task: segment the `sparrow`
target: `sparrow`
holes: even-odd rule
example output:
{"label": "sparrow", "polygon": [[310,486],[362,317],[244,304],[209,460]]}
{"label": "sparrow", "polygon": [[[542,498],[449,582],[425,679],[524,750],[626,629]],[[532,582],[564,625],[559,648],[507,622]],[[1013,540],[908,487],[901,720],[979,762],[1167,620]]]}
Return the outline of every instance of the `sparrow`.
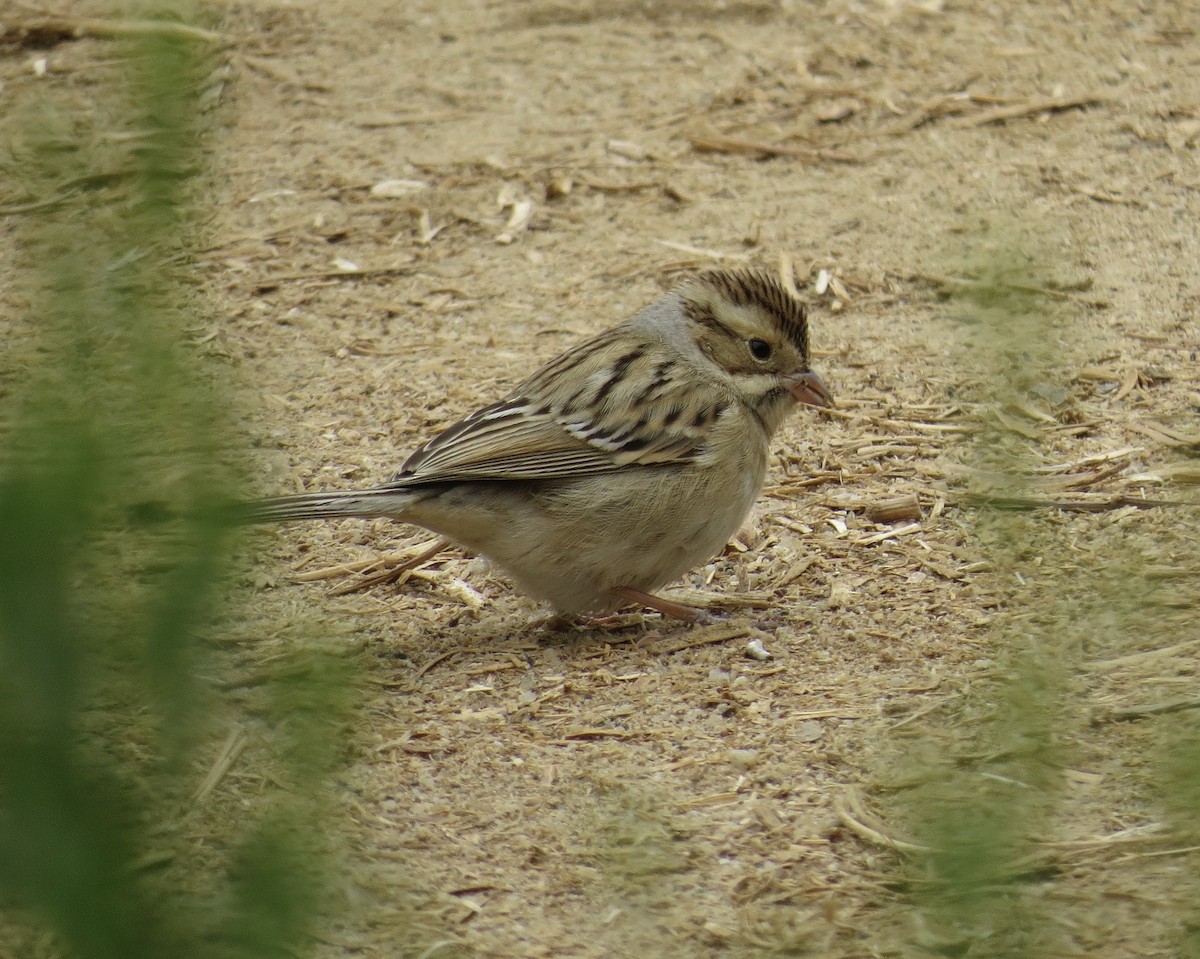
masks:
{"label": "sparrow", "polygon": [[811,366],[806,308],[777,277],[751,268],[701,273],[616,326],[594,336],[549,361],[502,399],[457,421],[412,453],[392,480],[374,488],[289,495],[246,504],[243,521],[263,522],[381,516],[431,530],[490,560],[528,593],[566,615],[603,614],[632,603],[690,621],[700,612],[653,593],[719,552],[740,527],[764,485],[771,440],[795,406],[832,407],[831,393]]}

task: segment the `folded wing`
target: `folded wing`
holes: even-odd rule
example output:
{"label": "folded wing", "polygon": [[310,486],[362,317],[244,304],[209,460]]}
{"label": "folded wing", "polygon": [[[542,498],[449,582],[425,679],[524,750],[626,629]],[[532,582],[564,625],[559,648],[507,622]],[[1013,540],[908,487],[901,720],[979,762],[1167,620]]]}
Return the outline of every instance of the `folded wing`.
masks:
{"label": "folded wing", "polygon": [[460,480],[540,480],[599,474],[632,466],[691,462],[704,453],[713,423],[731,402],[730,397],[698,390],[682,359],[664,356],[661,345],[639,340],[627,327],[606,332],[543,367],[504,400],[481,409],[445,430],[411,456],[394,482],[401,485]]}

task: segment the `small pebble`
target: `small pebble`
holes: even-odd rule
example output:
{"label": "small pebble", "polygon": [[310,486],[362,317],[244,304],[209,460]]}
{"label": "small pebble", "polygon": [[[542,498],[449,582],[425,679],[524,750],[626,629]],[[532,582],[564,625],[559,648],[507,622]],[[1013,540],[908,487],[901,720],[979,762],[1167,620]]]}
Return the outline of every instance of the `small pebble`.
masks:
{"label": "small pebble", "polygon": [[760,754],[758,750],[752,749],[731,749],[728,753],[728,758],[732,765],[741,770],[746,770],[757,764],[760,759]]}
{"label": "small pebble", "polygon": [[755,637],[747,643],[744,649],[745,655],[750,658],[760,661],[765,661],[772,658],[772,654],[763,647],[761,639]]}

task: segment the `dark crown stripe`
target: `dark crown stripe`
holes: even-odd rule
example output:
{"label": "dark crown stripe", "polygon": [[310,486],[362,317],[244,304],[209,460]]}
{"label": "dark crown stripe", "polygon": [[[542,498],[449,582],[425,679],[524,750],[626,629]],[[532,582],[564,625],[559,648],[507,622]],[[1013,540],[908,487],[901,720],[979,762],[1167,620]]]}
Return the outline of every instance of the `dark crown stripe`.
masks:
{"label": "dark crown stripe", "polygon": [[[737,306],[757,305],[766,309],[776,318],[785,334],[805,358],[809,355],[807,314],[804,304],[791,294],[778,278],[765,270],[747,268],[736,270],[717,270],[702,274],[693,281],[697,285],[707,286]],[[692,319],[712,325],[723,326],[706,315],[693,315]],[[695,311],[699,314],[708,311]]]}

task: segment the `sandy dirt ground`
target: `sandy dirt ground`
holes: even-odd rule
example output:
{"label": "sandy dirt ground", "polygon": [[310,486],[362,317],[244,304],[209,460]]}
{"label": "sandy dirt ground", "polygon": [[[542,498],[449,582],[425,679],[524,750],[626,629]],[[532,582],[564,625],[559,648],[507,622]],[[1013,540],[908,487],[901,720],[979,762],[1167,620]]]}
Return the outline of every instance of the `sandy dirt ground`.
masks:
{"label": "sandy dirt ground", "polygon": [[[338,644],[358,661],[368,690],[342,783],[346,919],[322,933],[325,957],[895,956],[936,955],[1173,956],[1197,915],[1199,854],[1173,830],[1159,790],[1164,722],[1195,704],[1195,507],[1156,504],[1196,500],[1200,329],[1200,36],[1190,3],[696,2],[246,0],[219,8],[229,70],[209,138],[217,192],[200,272],[213,310],[200,347],[227,366],[238,391],[256,495],[378,483],[431,433],[503,393],[542,360],[634,312],[690,271],[749,262],[790,273],[810,306],[815,362],[840,402],[835,412],[799,411],[778,439],[768,488],[738,540],[681,584],[724,615],[717,625],[692,628],[637,613],[610,628],[549,631],[535,622],[545,612],[477,558],[446,550],[391,582],[333,594],[428,547],[432,535],[380,521],[298,525],[258,535],[244,581],[235,670],[266,670],[296,642]],[[999,691],[1028,646],[1062,668],[1051,714],[1060,770],[1031,809],[1038,867],[1004,879],[995,895],[1031,901],[1042,920],[1020,935],[942,916],[923,896],[914,785],[951,756],[983,785],[1004,781],[1007,757],[972,738],[1006,706]],[[1005,429],[1041,468],[1022,495],[1044,508],[1021,514],[1026,545],[1006,544],[969,498],[986,429]],[[218,786],[198,833],[219,842],[221,820],[255,784],[253,744]],[[51,50],[49,82],[82,83],[106,54],[103,39],[85,39]],[[1021,349],[1000,348],[985,332],[998,288],[1022,311]],[[1097,593],[1122,582],[1158,599],[1131,612]],[[985,401],[996,379],[1019,398],[1002,407]],[[7,82],[23,82],[28,63],[7,58]],[[1013,781],[1014,803],[1042,787]],[[772,658],[745,654],[756,637]]]}

